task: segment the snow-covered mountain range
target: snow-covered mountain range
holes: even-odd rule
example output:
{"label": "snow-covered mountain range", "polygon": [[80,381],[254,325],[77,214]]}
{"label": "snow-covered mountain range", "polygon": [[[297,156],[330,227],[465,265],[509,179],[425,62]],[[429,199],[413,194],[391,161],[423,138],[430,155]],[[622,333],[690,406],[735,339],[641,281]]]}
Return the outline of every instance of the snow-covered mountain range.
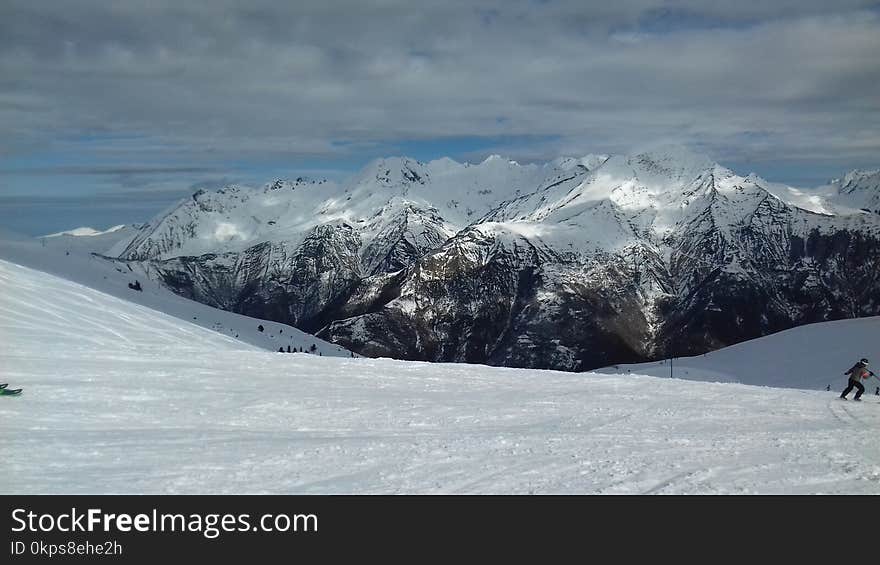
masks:
{"label": "snow-covered mountain range", "polygon": [[200,191],[153,219],[113,253],[181,295],[227,310],[290,324],[362,354],[420,360],[475,362],[509,366],[582,370],[613,364],[700,353],[807,323],[880,314],[880,286],[876,281],[880,256],[880,222],[876,172],[854,172],[822,189],[809,191],[768,182],[755,175],[744,176],[680,147],[663,147],[636,154],[557,159],[543,165],[522,165],[495,155],[476,165],[442,159],[425,163],[406,158],[379,159],[348,182],[281,180],[256,188],[229,186],[213,192]]}

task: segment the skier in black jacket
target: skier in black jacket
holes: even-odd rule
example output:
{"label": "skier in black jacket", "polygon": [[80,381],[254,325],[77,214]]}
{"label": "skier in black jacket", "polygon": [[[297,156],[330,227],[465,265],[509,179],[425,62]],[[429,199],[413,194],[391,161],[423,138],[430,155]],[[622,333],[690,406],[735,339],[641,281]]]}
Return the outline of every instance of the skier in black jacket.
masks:
{"label": "skier in black jacket", "polygon": [[875,374],[867,369],[868,364],[868,360],[863,358],[846,372],[845,375],[849,375],[848,387],[841,393],[840,398],[847,400],[846,396],[854,388],[858,389],[853,400],[860,401],[861,395],[865,392],[865,387],[860,381],[874,375]]}

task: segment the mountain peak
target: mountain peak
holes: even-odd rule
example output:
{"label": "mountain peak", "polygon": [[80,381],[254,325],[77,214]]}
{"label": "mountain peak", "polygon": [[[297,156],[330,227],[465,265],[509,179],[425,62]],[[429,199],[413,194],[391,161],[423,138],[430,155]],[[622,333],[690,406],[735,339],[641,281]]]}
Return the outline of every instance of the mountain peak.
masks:
{"label": "mountain peak", "polygon": [[397,156],[393,157],[381,158],[372,161],[365,167],[362,173],[358,176],[359,180],[357,184],[368,183],[376,181],[381,185],[388,187],[415,184],[425,184],[428,174],[426,164],[420,161],[404,156]]}
{"label": "mountain peak", "polygon": [[294,189],[296,185],[295,183],[289,180],[280,178],[265,184],[263,188],[265,192],[281,190],[288,189]]}
{"label": "mountain peak", "polygon": [[578,159],[579,164],[583,166],[588,170],[591,171],[596,169],[605,163],[611,156],[607,154],[593,154],[591,153]]}
{"label": "mountain peak", "polygon": [[598,155],[593,154],[589,154],[580,158],[568,156],[556,158],[546,163],[545,167],[557,168],[566,171],[581,167],[589,171],[593,171],[603,164],[608,160],[609,155],[602,154]]}
{"label": "mountain peak", "polygon": [[432,169],[438,169],[442,170],[455,169],[463,167],[462,163],[460,163],[447,156],[445,156],[431,161],[427,164]]}
{"label": "mountain peak", "polygon": [[870,211],[880,215],[880,169],[870,170],[857,170],[849,171],[843,178],[833,179],[830,184],[830,198],[836,203],[855,210]]}
{"label": "mountain peak", "polygon": [[498,154],[492,154],[485,158],[479,165],[496,164],[506,164],[517,166],[521,165],[517,161],[503,157]]}
{"label": "mountain peak", "polygon": [[704,154],[698,153],[683,145],[673,144],[665,144],[652,147],[629,156],[629,161],[637,163],[649,170],[653,170],[667,175],[680,177],[687,176],[695,176],[700,172],[714,167],[716,163]]}
{"label": "mountain peak", "polygon": [[855,169],[845,174],[844,178],[832,179],[831,184],[837,187],[839,193],[844,194],[865,191],[869,191],[880,192],[880,169],[871,170]]}

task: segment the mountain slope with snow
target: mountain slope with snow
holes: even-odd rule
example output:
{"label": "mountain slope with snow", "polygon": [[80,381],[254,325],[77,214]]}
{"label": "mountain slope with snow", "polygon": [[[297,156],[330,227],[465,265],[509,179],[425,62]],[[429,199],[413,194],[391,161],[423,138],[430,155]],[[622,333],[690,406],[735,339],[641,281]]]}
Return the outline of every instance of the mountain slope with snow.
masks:
{"label": "mountain slope with snow", "polygon": [[827,198],[841,205],[854,209],[858,209],[880,214],[880,169],[876,170],[855,170],[848,173],[842,178],[833,180],[827,188],[825,193]]}
{"label": "mountain slope with snow", "polygon": [[[673,358],[670,372],[670,359],[640,364],[624,364],[595,370],[604,374],[638,374],[666,377],[681,379],[737,383],[803,389],[824,390],[828,386],[839,394],[844,389],[848,378],[844,374],[855,362],[864,357],[880,365],[880,346],[876,338],[880,329],[880,316],[858,319],[832,321],[805,325],[696,356]],[[880,385],[880,380],[873,378],[862,382],[871,393]]]}
{"label": "mountain slope with snow", "polygon": [[[256,349],[230,337],[182,321],[166,314],[67,280],[0,260],[0,279],[3,289],[3,315],[4,355],[25,361],[43,348],[59,359],[82,356],[87,352],[111,355],[122,353],[160,353],[170,346],[184,354],[200,350],[247,351]],[[14,379],[18,376],[10,364],[3,363],[4,379]],[[16,347],[8,346],[15,341]]]}
{"label": "mountain slope with snow", "polygon": [[4,436],[0,450],[5,472],[16,480],[3,482],[0,491],[7,494],[295,493],[660,494],[880,494],[880,407],[872,397],[860,405],[838,401],[833,393],[628,376],[566,373],[480,366],[276,354],[260,350],[180,320],[50,275],[0,261],[0,363],[4,381],[25,389],[20,397],[0,397]]}
{"label": "mountain slope with snow", "polygon": [[[252,345],[272,351],[289,347],[307,351],[314,345],[314,353],[322,355],[351,356],[349,351],[337,345],[328,343],[289,325],[245,316],[221,310],[178,296],[150,278],[137,264],[129,264],[95,255],[87,248],[43,246],[34,239],[8,237],[0,238],[0,260],[39,270],[148,308]],[[137,281],[143,290],[138,291],[130,288]]]}

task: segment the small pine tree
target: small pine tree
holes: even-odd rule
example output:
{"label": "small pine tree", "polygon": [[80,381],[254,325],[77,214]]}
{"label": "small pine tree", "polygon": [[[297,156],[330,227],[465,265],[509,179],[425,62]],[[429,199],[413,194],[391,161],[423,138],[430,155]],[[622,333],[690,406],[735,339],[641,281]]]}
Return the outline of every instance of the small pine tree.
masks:
{"label": "small pine tree", "polygon": [[287,353],[291,353],[291,348],[289,344],[287,347]]}
{"label": "small pine tree", "polygon": [[313,353],[317,350],[317,349],[316,345],[314,343],[310,346],[309,351]]}
{"label": "small pine tree", "polygon": [[278,353],[279,352],[284,353],[283,347],[279,347]]}
{"label": "small pine tree", "polygon": [[258,331],[263,333],[264,329],[263,325],[259,325],[258,327]]}

